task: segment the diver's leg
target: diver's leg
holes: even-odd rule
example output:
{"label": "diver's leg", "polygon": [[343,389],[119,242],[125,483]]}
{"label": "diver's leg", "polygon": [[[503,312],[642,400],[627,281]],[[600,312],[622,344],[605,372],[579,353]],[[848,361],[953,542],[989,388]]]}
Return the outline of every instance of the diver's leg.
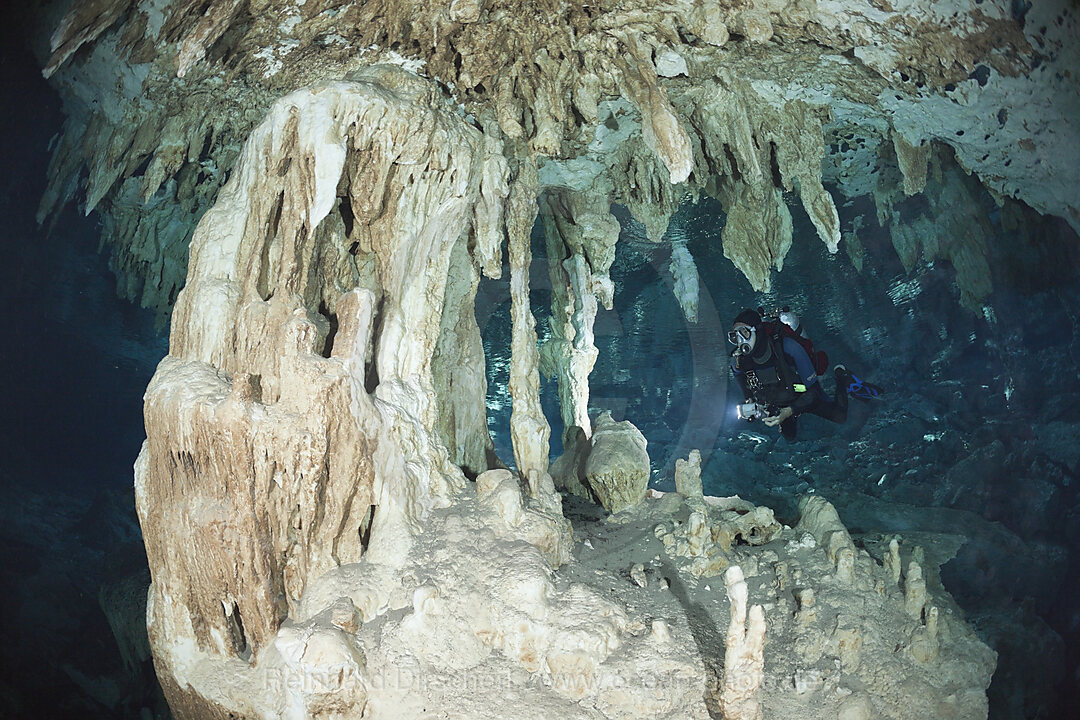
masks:
{"label": "diver's leg", "polygon": [[793,416],[789,418],[780,424],[780,429],[783,437],[789,441],[795,441],[797,436],[797,418]]}
{"label": "diver's leg", "polygon": [[842,424],[846,421],[848,408],[846,387],[846,383],[842,383],[838,378],[836,400],[829,400],[819,383],[813,386],[814,402],[806,411],[835,423]]}
{"label": "diver's leg", "polygon": [[847,389],[850,382],[850,375],[845,369],[837,368],[834,373],[835,385],[835,389],[833,403],[842,409],[842,417],[835,422],[844,422],[846,419],[849,397]]}

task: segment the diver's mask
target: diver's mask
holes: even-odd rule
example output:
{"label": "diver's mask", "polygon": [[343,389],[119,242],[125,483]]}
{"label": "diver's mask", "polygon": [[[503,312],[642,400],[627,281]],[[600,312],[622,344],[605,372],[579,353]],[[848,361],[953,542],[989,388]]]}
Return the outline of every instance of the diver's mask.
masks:
{"label": "diver's mask", "polygon": [[750,353],[755,345],[756,339],[756,330],[753,326],[743,326],[736,328],[729,332],[728,337],[729,342],[736,346],[736,354],[744,355]]}

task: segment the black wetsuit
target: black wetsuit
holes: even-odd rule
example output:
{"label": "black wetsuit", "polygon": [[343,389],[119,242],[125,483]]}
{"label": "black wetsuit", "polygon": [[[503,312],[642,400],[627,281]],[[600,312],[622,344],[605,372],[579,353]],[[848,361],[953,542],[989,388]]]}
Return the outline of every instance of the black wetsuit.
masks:
{"label": "black wetsuit", "polygon": [[[829,399],[822,387],[811,360],[800,343],[789,337],[784,337],[781,345],[759,329],[759,342],[752,353],[734,356],[731,364],[733,372],[747,400],[770,406],[777,412],[783,407],[791,407],[794,414],[779,426],[785,439],[795,440],[797,433],[797,417],[808,412],[837,423],[844,423],[847,417],[848,397],[842,378],[838,380],[834,399]],[[805,392],[796,392],[794,384],[805,386]],[[779,347],[782,347],[783,359],[778,358]]]}

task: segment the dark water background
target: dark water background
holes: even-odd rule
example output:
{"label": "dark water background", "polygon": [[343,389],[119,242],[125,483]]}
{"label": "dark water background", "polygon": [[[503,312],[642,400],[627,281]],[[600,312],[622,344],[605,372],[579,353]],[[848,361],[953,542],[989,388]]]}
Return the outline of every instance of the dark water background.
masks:
{"label": "dark water background", "polygon": [[142,394],[168,343],[164,330],[155,330],[153,315],[117,298],[115,279],[98,247],[100,233],[96,217],[84,217],[76,206],[68,207],[49,234],[38,228],[34,216],[45,185],[50,141],[63,122],[58,97],[46,84],[28,46],[25,25],[7,21],[0,49],[0,230],[4,250],[0,267],[0,582],[0,638],[0,718],[137,717],[142,706],[162,714],[151,670],[145,662],[126,669],[98,595],[103,587],[119,589],[124,599],[138,601],[137,579],[148,576],[134,509],[132,466],[144,436],[141,418]]}

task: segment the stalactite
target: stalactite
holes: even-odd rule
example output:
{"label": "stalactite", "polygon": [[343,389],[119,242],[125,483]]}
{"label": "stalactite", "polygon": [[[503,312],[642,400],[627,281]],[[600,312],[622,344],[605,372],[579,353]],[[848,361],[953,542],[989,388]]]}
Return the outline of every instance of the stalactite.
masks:
{"label": "stalactite", "polygon": [[[239,141],[276,96],[319,78],[344,76],[359,64],[404,61],[441,81],[469,116],[496,116],[501,131],[541,158],[605,166],[592,192],[624,204],[658,241],[684,189],[717,192],[764,207],[771,221],[782,221],[767,188],[797,191],[822,240],[835,253],[841,237],[835,203],[822,183],[822,164],[844,194],[868,191],[856,178],[877,172],[875,148],[892,141],[908,194],[919,189],[928,137],[953,146],[961,163],[1001,197],[1021,197],[1039,210],[1059,213],[1076,227],[1079,213],[1062,177],[1079,171],[1063,151],[1026,156],[1038,144],[1059,145],[1074,121],[1070,116],[1032,117],[1069,75],[1053,72],[1026,83],[997,83],[1027,70],[1031,51],[1030,33],[999,12],[966,12],[963,33],[943,33],[934,20],[916,36],[893,33],[895,23],[908,21],[906,8],[832,14],[810,6],[785,14],[712,0],[691,3],[687,8],[655,7],[629,0],[607,8],[544,4],[523,15],[483,3],[389,2],[347,3],[329,10],[316,1],[299,9],[271,0],[249,7],[238,0],[175,1],[150,14],[126,0],[100,0],[72,10],[57,28],[47,72],[74,89],[108,76],[105,126],[87,134],[87,210],[120,191],[123,179],[155,154],[142,182],[147,199],[179,166],[180,123],[192,130],[186,162],[197,163],[190,150],[206,137],[215,148]],[[745,228],[735,230],[731,252],[756,289],[768,288],[767,273],[782,263],[783,233]],[[618,147],[597,148],[596,124],[630,118],[601,118],[598,108],[619,97],[636,114],[634,136]],[[1040,60],[1060,54],[1069,63],[1067,22],[1040,33]],[[477,251],[484,274],[498,271],[497,244],[483,238]],[[138,72],[101,73],[111,53],[141,65]],[[216,152],[211,160],[219,177],[230,172],[235,155]],[[1026,103],[1008,114],[985,112],[1014,94]],[[64,162],[64,176],[53,183],[68,193],[73,167]],[[916,94],[900,80],[914,75],[926,89]],[[97,57],[85,60],[74,51],[89,44]],[[981,62],[996,74],[971,80]],[[498,212],[501,204],[484,201],[476,212]],[[771,243],[758,251],[741,247],[747,240]],[[965,303],[977,302],[978,292],[969,288]],[[993,146],[981,153],[976,134]],[[830,121],[828,107],[840,108],[840,116]],[[749,184],[752,191],[733,190],[733,183]],[[171,298],[162,295],[151,304],[167,305]],[[973,268],[977,263],[965,255],[959,262]],[[109,242],[138,245],[126,236]],[[1058,183],[1034,177],[1058,174]],[[841,127],[852,144],[834,134]],[[73,114],[95,112],[80,105]],[[204,181],[192,179],[202,196]],[[154,101],[132,102],[138,94]]]}
{"label": "stalactite", "polygon": [[928,165],[931,148],[930,144],[914,145],[900,134],[894,131],[892,135],[894,150],[898,165],[903,178],[903,189],[905,194],[910,196],[922,192],[926,186]]}
{"label": "stalactite", "polygon": [[50,40],[51,55],[43,71],[45,78],[51,77],[82,45],[92,42],[118,20],[134,0],[92,0],[88,2],[78,2],[69,10],[53,33]]}
{"label": "stalactite", "polygon": [[672,246],[672,252],[668,267],[674,281],[673,290],[685,317],[687,321],[693,323],[697,321],[699,290],[697,270],[693,257],[684,243],[675,242]]}
{"label": "stalactite", "polygon": [[191,67],[203,59],[207,50],[226,30],[235,17],[245,0],[213,0],[204,13],[180,41],[177,59],[177,78],[183,78]]}
{"label": "stalactite", "polygon": [[580,427],[587,437],[592,434],[588,412],[589,385],[587,380],[598,355],[593,336],[593,326],[597,310],[597,302],[592,275],[582,249],[576,252],[570,248],[560,233],[555,211],[547,198],[543,198],[541,216],[544,224],[549,272],[552,288],[551,336],[541,348],[541,371],[546,377],[555,376],[558,380],[561,412],[564,424],[563,441],[567,442],[573,427]]}
{"label": "stalactite", "polygon": [[668,181],[672,184],[681,183],[688,178],[693,168],[693,155],[689,138],[670,102],[664,89],[659,83],[652,62],[640,48],[632,32],[623,36],[623,40],[629,47],[634,60],[633,65],[616,56],[616,62],[620,64],[623,93],[637,108],[641,116],[642,136],[646,146],[656,154],[668,172]]}
{"label": "stalactite", "polygon": [[612,308],[613,290],[609,272],[615,257],[615,248],[621,229],[619,222],[610,212],[611,200],[606,194],[592,191],[581,192],[551,189],[544,194],[547,210],[545,221],[552,224],[570,254],[582,254],[590,272],[589,286],[606,309]]}
{"label": "stalactite", "polygon": [[960,170],[950,158],[948,151],[940,151],[931,157],[929,177],[926,181],[927,191],[923,195],[927,202],[909,207],[904,201],[901,189],[892,185],[880,187],[874,194],[879,223],[888,228],[895,249],[907,272],[913,272],[920,260],[930,262],[940,258],[948,261],[955,270],[961,305],[977,313],[981,312],[981,306],[993,289],[989,260],[991,241],[994,231],[983,210],[984,204],[979,184]]}
{"label": "stalactite", "polygon": [[517,177],[511,189],[507,211],[508,252],[511,275],[511,307],[512,325],[511,362],[509,384],[513,405],[510,422],[515,464],[522,476],[529,477],[531,473],[546,473],[548,469],[550,427],[540,406],[539,363],[535,325],[529,297],[529,275],[532,258],[530,241],[532,228],[537,215],[538,180],[535,165],[526,160],[518,166]]}
{"label": "stalactite", "polygon": [[758,188],[739,183],[721,190],[717,194],[724,206],[727,216],[722,238],[724,253],[747,278],[755,291],[767,292],[771,285],[770,273],[773,266],[782,271],[784,259],[792,243],[792,219],[779,188],[768,187]]}

